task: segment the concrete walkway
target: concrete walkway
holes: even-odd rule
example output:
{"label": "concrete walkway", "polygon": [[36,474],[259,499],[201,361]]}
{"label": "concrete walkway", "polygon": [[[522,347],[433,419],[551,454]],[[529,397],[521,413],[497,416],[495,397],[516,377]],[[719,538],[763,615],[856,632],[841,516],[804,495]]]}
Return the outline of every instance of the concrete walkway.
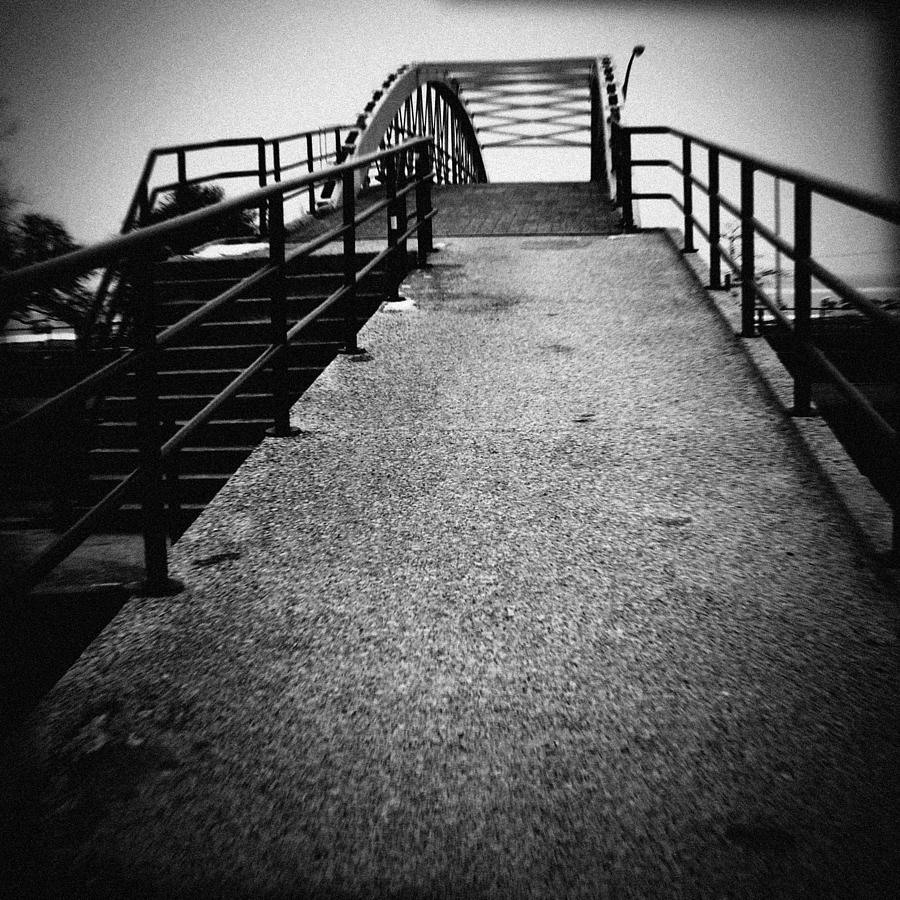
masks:
{"label": "concrete walkway", "polygon": [[189,587],[179,598],[133,600],[62,681],[12,745],[3,791],[26,881],[85,896],[493,897],[888,897],[899,872],[897,607],[783,415],[767,399],[740,350],[661,233],[625,237],[453,238],[409,284],[414,301],[382,309],[360,336],[367,355],[338,359],[294,409],[298,437],[265,442],[173,550],[174,568]]}

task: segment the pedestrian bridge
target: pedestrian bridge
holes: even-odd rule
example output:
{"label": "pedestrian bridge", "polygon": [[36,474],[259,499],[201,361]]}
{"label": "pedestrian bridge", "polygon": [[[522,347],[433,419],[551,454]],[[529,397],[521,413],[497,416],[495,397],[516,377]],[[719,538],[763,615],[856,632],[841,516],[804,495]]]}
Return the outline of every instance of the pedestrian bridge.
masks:
{"label": "pedestrian bridge", "polygon": [[[3,745],[6,883],[46,893],[170,896],[453,897],[889,896],[897,886],[897,603],[891,574],[896,447],[888,391],[856,377],[808,309],[811,276],[831,285],[889,342],[897,321],[818,264],[810,252],[810,196],[822,195],[897,223],[897,204],[765,162],[688,133],[626,126],[611,59],[407,66],[386,80],[352,128],[318,132],[297,177],[280,140],[246,144],[261,158],[255,190],[166,222],[151,221],[155,200],[172,185],[154,185],[150,158],[120,239],[3,279],[6,301],[71,269],[108,266],[91,335],[119,343],[112,361],[5,427],[20,442],[50,412],[97,394],[106,379],[129,377],[137,423],[111,417],[129,398],[106,389],[106,430],[118,435],[115,460],[135,467],[37,555],[11,564],[5,613],[14,633],[36,642],[35,605],[58,602],[40,582],[90,530],[133,500],[145,538],[145,579],[29,716],[20,704]],[[866,536],[828,476],[842,451],[826,425],[851,405],[883,464],[865,463],[881,497],[883,531]],[[490,142],[583,151],[587,176],[582,183],[488,183]],[[176,239],[237,209],[258,209],[258,232],[220,252],[168,256]],[[794,308],[784,311],[754,276],[755,241],[773,241],[794,264]],[[754,178],[765,173],[792,185],[795,232],[790,240],[754,216]],[[234,470],[186,516],[200,459],[235,458]],[[637,228],[636,203],[675,200],[684,218],[682,231]],[[675,140],[676,160],[639,156],[636,144],[649,130]],[[638,189],[641,166],[676,170],[673,193]],[[744,223],[740,258],[722,244],[722,210]],[[719,167],[727,158],[738,165],[740,200],[725,195]],[[171,149],[182,190],[194,176],[188,147]],[[240,460],[228,434],[256,442]],[[710,241],[706,264],[696,260],[698,235]],[[754,339],[778,327],[784,342]],[[723,266],[740,286],[725,291]],[[313,158],[327,138],[332,158]]]}

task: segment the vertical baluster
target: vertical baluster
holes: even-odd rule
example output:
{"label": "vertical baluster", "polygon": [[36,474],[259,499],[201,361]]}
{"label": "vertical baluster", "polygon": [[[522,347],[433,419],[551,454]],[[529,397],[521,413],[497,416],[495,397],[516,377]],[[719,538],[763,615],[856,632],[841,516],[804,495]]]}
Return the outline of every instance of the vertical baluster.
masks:
{"label": "vertical baluster", "polygon": [[[889,558],[892,565],[900,567],[900,497],[895,496],[892,503],[892,544]],[[900,461],[900,453],[895,453],[899,463]],[[895,470],[896,472],[900,467],[899,465]]]}
{"label": "vertical baluster", "polygon": [[350,355],[363,353],[357,342],[356,289],[355,174],[351,168],[343,172],[343,225],[345,229],[343,236],[343,258],[345,297],[345,343],[341,352]]}
{"label": "vertical baluster", "polygon": [[598,78],[598,73],[593,72],[590,82],[591,119],[590,130],[591,156],[590,181],[595,182],[603,181],[602,162],[603,157],[602,144],[603,137],[602,120],[602,107],[600,101]]}
{"label": "vertical baluster", "polygon": [[[774,181],[774,202],[775,234],[780,238],[782,233],[781,210],[781,179],[775,176]],[[783,298],[781,261],[781,251],[776,246],[775,253],[776,304],[781,308]]]}
{"label": "vertical baluster", "polygon": [[800,342],[809,340],[811,335],[811,275],[809,265],[811,253],[811,192],[808,185],[797,183],[794,192],[794,247],[795,251],[794,270],[794,334],[798,351],[797,356],[797,366],[794,377],[793,391],[794,397],[793,414],[797,416],[811,416],[811,384],[805,352],[800,346]]}
{"label": "vertical baluster", "polygon": [[[265,142],[260,138],[257,143],[258,159],[258,183],[260,187],[265,187],[267,183],[267,168]],[[260,236],[266,236],[268,232],[267,217],[267,207],[265,199],[259,206],[259,230]]]}
{"label": "vertical baluster", "polygon": [[280,182],[281,180],[280,142],[276,140],[272,142],[273,165],[273,177],[275,182]]}
{"label": "vertical baluster", "polygon": [[618,185],[621,191],[620,204],[622,210],[623,224],[626,231],[635,231],[635,225],[633,216],[631,151],[631,132],[626,128],[619,128],[619,147],[621,171],[618,176]]}
{"label": "vertical baluster", "polygon": [[168,576],[167,529],[161,448],[162,439],[160,421],[157,338],[152,256],[148,252],[134,260],[130,282],[133,293],[131,300],[134,309],[135,337],[136,348],[148,354],[135,371],[137,416],[139,441],[139,460],[143,475],[141,483],[142,526],[144,545],[145,577],[138,589],[141,594],[152,596],[170,596],[182,590],[184,585]]}
{"label": "vertical baluster", "polygon": [[397,163],[395,155],[391,155],[385,159],[386,173],[386,196],[388,200],[387,213],[387,243],[390,251],[387,257],[385,294],[388,301],[396,301],[398,297],[398,290],[400,279],[397,258],[397,238],[399,221],[397,211]]}
{"label": "vertical baluster", "polygon": [[[310,174],[314,171],[314,167],[313,138],[312,133],[307,133],[306,138],[307,169]],[[308,187],[308,196],[309,212],[312,213],[315,211],[315,185],[311,183]]]}
{"label": "vertical baluster", "polygon": [[[397,224],[398,240],[397,257],[399,282],[404,279],[408,271],[408,238],[399,236],[404,234],[408,226],[407,201],[407,193],[397,197]],[[404,150],[399,159],[400,165],[398,171],[398,192],[409,184],[409,175],[408,152]]]}
{"label": "vertical baluster", "polygon": [[755,281],[754,178],[754,168],[749,162],[741,161],[741,304],[741,336],[752,337],[756,335],[754,323],[755,297],[754,287]]}
{"label": "vertical baluster", "polygon": [[268,201],[269,217],[269,263],[277,268],[270,278],[270,305],[271,343],[279,349],[271,361],[272,383],[273,427],[266,432],[271,436],[286,437],[298,432],[290,427],[290,401],[288,375],[287,308],[285,268],[285,241],[283,195],[278,193],[271,196]]}
{"label": "vertical baluster", "polygon": [[148,180],[144,179],[140,184],[138,190],[137,223],[137,227],[143,227],[149,223],[150,213],[151,213]]}
{"label": "vertical baluster", "polygon": [[692,165],[692,147],[690,138],[682,138],[683,195],[684,253],[692,253],[697,251],[694,243],[693,198]]}
{"label": "vertical baluster", "polygon": [[417,262],[420,268],[427,264],[428,254],[433,250],[433,243],[432,222],[431,218],[426,218],[432,210],[431,193],[431,179],[430,144],[419,145],[416,151],[416,214],[418,223],[417,236]]}
{"label": "vertical baluster", "polygon": [[168,530],[170,540],[174,543],[181,535],[182,531],[181,527],[182,513],[180,478],[180,448],[175,448],[169,454],[164,464],[166,487],[166,494],[168,510]]}
{"label": "vertical baluster", "polygon": [[186,168],[186,154],[184,150],[177,150],[177,178],[179,186],[183,185],[187,181]]}
{"label": "vertical baluster", "polygon": [[722,286],[721,282],[720,219],[719,191],[720,187],[719,152],[711,147],[708,152],[709,188],[709,222],[710,244],[710,278],[709,289],[720,290]]}

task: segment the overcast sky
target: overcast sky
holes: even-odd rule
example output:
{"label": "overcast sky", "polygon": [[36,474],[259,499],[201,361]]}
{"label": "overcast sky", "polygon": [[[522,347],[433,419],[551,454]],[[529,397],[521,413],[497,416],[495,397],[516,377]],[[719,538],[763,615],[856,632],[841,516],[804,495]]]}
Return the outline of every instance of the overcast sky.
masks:
{"label": "overcast sky", "polygon": [[629,122],[674,124],[774,159],[880,193],[894,191],[883,99],[893,78],[882,24],[861,5],[778,8],[758,3],[658,3],[504,2],[500,0],[334,0],[324,3],[289,0],[1,0],[0,53],[4,65],[0,91],[20,129],[4,153],[10,179],[29,206],[62,219],[80,241],[98,240],[117,231],[148,149],[158,145],[254,134],[268,136],[353,118],[388,72],[412,60],[614,55],[621,77],[633,44],[646,43],[648,51],[635,64],[629,91]]}

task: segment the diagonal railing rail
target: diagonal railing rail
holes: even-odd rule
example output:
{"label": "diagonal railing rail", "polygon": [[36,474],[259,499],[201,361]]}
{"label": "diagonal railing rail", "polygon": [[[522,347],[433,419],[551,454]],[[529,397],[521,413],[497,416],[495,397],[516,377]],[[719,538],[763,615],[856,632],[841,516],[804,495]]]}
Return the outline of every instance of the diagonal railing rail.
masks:
{"label": "diagonal railing rail", "polygon": [[[298,169],[310,172],[341,163],[344,157],[343,141],[351,126],[332,125],[272,138],[252,137],[222,139],[154,148],[149,152],[122,224],[119,234],[126,234],[149,223],[159,196],[183,187],[208,185],[224,181],[253,179],[261,188],[272,182],[280,182],[287,176],[294,177]],[[114,269],[107,268],[100,279],[90,311],[86,332],[93,337],[93,343],[105,341],[119,312]],[[240,168],[209,170],[209,153],[243,148],[253,151],[252,161]],[[316,208],[315,192],[318,183],[314,182],[284,194],[285,204],[304,195],[301,212],[314,213]],[[175,160],[176,180],[153,183],[160,162],[171,158]],[[267,228],[267,210],[264,202],[258,209],[260,235],[265,236]]]}
{"label": "diagonal railing rail", "polygon": [[[886,496],[893,513],[892,545],[894,558],[900,558],[900,455],[900,434],[875,408],[872,402],[813,340],[811,313],[812,280],[817,280],[833,291],[843,302],[865,316],[882,339],[900,355],[900,317],[884,309],[815,259],[812,252],[813,197],[820,197],[894,226],[900,225],[900,203],[795,169],[777,164],[678,129],[665,126],[625,126],[615,117],[612,122],[612,157],[618,184],[616,196],[627,229],[635,229],[634,201],[642,200],[672,202],[683,214],[684,253],[696,252],[694,236],[698,232],[709,244],[709,289],[723,289],[722,262],[737,276],[741,287],[741,337],[755,337],[755,312],[759,303],[788,335],[799,365],[793,373],[793,415],[811,415],[813,375],[817,373],[831,383],[858,413],[888,457],[888,467],[896,474]],[[791,319],[754,277],[757,236],[793,262],[794,311]],[[793,186],[793,242],[787,240],[756,217],[757,197],[754,177],[760,172]],[[680,195],[670,192],[634,192],[632,175],[635,168],[665,168],[680,175]],[[633,139],[652,135],[672,136],[680,142],[680,163],[669,158],[633,158]],[[721,194],[721,159],[736,161],[740,168],[740,198],[737,202]],[[739,258],[722,246],[721,213],[723,209],[739,220],[741,240]],[[694,172],[695,148],[706,152],[707,183]],[[695,213],[695,189],[707,197],[707,226]]]}
{"label": "diagonal railing rail", "polygon": [[[383,261],[389,266],[388,291],[394,295],[405,270],[407,237],[416,233],[419,264],[423,266],[432,245],[432,141],[420,136],[389,149],[259,189],[169,221],[153,225],[49,261],[0,276],[0,309],[9,308],[22,293],[60,277],[115,265],[128,273],[129,299],[136,311],[135,348],[0,429],[0,451],[5,453],[66,408],[100,392],[110,380],[127,372],[136,373],[139,405],[139,465],[53,543],[20,570],[3,572],[0,588],[6,606],[15,607],[39,581],[72,552],[124,501],[127,492],[137,487],[141,491],[145,566],[144,593],[161,595],[177,592],[181,586],[168,577],[164,478],[167,469],[177,480],[179,448],[228,400],[236,395],[252,376],[268,367],[272,370],[273,436],[290,436],[286,354],[289,344],[329,309],[344,303],[344,352],[357,352],[355,299],[357,287]],[[272,340],[268,347],[171,437],[162,439],[157,378],[160,351],[253,288],[265,285],[269,293]],[[236,211],[264,206],[268,217],[268,259],[254,272],[167,328],[157,329],[157,303],[154,294],[154,254],[172,235]],[[289,328],[286,304],[286,267],[339,238],[343,241],[343,284]],[[335,179],[344,181],[342,223],[311,240],[287,250],[283,200],[287,194]],[[387,213],[387,246],[360,268],[356,270],[356,228],[385,209]],[[388,171],[384,198],[357,214],[353,183],[357,170],[382,162]],[[407,195],[416,197],[413,224],[407,224]]]}

